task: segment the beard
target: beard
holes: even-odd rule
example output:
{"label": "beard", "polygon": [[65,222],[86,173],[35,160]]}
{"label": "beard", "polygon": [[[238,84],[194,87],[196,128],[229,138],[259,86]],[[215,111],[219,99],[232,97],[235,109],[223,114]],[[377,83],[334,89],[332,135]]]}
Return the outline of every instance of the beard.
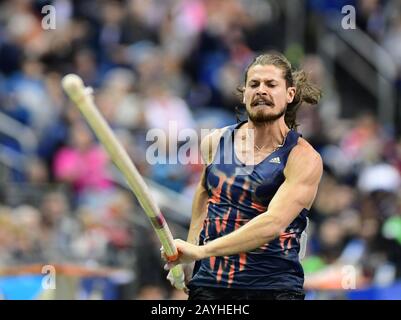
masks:
{"label": "beard", "polygon": [[263,124],[264,123],[270,123],[274,122],[282,117],[286,112],[286,108],[285,106],[282,110],[277,113],[266,113],[264,109],[254,110],[249,110],[246,107],[246,111],[249,118],[253,123]]}

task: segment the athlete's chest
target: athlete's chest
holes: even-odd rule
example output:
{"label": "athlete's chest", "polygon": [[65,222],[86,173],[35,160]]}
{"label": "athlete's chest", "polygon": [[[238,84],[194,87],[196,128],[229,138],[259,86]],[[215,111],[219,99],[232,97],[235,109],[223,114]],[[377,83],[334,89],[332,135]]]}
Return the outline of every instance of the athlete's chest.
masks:
{"label": "athlete's chest", "polygon": [[284,168],[282,164],[274,162],[266,162],[253,166],[247,166],[246,168],[232,164],[215,163],[209,166],[206,173],[206,177],[207,189],[210,195],[218,196],[221,199],[226,199],[230,201],[246,203],[248,202],[255,203],[262,205],[267,205],[285,179],[283,172]]}
{"label": "athlete's chest", "polygon": [[234,136],[233,147],[233,151],[232,149],[233,156],[237,163],[242,164],[249,166],[253,166],[257,165],[261,163],[276,150],[273,148],[267,148],[259,149],[255,145],[252,139],[244,135],[238,134]]}

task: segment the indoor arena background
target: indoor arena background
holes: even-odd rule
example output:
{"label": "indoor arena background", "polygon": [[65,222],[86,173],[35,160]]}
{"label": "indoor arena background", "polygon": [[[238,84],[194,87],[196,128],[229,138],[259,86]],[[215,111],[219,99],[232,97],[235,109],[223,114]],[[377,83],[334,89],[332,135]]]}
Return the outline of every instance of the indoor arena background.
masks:
{"label": "indoor arena background", "polygon": [[325,168],[318,195],[311,211],[306,255],[303,261],[307,299],[401,299],[401,293],[401,116],[401,3],[396,0],[303,0],[122,0],[118,1],[70,0],[38,1],[0,1],[0,296],[4,299],[186,299],[186,294],[171,289],[159,253],[160,245],[143,211],[82,120],[61,89],[60,80],[67,73],[77,73],[94,89],[96,103],[128,151],[163,211],[175,237],[185,238],[190,218],[192,198],[202,165],[168,164],[149,164],[145,155],[150,142],[145,139],[148,130],[156,127],[166,131],[174,120],[180,128],[211,129],[237,122],[235,107],[240,104],[234,92],[241,83],[244,69],[257,53],[273,50],[284,52],[296,68],[304,68],[324,92],[322,102],[316,107],[303,106],[298,114],[299,132],[321,153]]}

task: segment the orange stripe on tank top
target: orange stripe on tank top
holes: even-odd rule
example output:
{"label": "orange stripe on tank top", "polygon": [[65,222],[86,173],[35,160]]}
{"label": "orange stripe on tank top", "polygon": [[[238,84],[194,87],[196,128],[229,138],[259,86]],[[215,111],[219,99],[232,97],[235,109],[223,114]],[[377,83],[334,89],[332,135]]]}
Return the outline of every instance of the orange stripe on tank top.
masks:
{"label": "orange stripe on tank top", "polygon": [[235,272],[235,267],[233,262],[230,267],[228,278],[228,287],[230,287],[233,281]]}
{"label": "orange stripe on tank top", "polygon": [[226,188],[227,192],[227,196],[228,200],[232,201],[232,194],[231,189],[235,181],[235,177],[231,177],[226,180],[227,187]]}
{"label": "orange stripe on tank top", "polygon": [[221,220],[220,218],[216,218],[218,219],[214,220],[216,232],[218,234],[220,234],[221,230]]}
{"label": "orange stripe on tank top", "polygon": [[266,211],[268,209],[265,206],[257,204],[258,203],[252,202],[251,207],[251,208],[255,209],[259,212],[261,213]]}
{"label": "orange stripe on tank top", "polygon": [[[280,242],[280,245],[282,250],[287,249],[291,249],[292,247],[292,243],[291,243],[293,238],[295,238],[295,234],[291,233],[282,233],[279,238]],[[285,245],[285,241],[288,239],[287,248]]]}
{"label": "orange stripe on tank top", "polygon": [[230,207],[226,213],[225,213],[222,221],[222,225],[221,230],[224,232],[226,228],[228,219],[231,213],[232,209],[232,207]]}
{"label": "orange stripe on tank top", "polygon": [[222,276],[224,269],[226,269],[229,262],[228,258],[229,257],[225,256],[224,255],[222,263],[219,265],[219,269],[217,273],[217,281],[220,282],[222,278]]}
{"label": "orange stripe on tank top", "polygon": [[210,199],[211,200],[215,203],[220,203],[221,194],[222,190],[222,187],[226,178],[227,177],[223,174],[219,174],[218,177],[219,181],[217,187],[213,190],[212,195]]}
{"label": "orange stripe on tank top", "polygon": [[223,268],[221,264],[219,264],[219,267],[217,273],[216,279],[218,283],[221,281],[223,270]]}
{"label": "orange stripe on tank top", "polygon": [[239,271],[241,271],[245,269],[247,257],[246,253],[240,253],[239,256]]}
{"label": "orange stripe on tank top", "polygon": [[216,257],[211,257],[209,258],[210,262],[210,266],[213,271],[215,265]]}

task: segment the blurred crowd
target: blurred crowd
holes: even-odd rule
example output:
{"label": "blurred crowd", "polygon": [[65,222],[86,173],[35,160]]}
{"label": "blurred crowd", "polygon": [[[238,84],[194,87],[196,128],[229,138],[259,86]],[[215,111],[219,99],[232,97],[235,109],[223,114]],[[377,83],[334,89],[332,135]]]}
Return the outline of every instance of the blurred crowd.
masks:
{"label": "blurred crowd", "polygon": [[[142,175],[163,186],[191,198],[202,168],[200,164],[148,164],[146,150],[153,141],[147,135],[149,129],[158,128],[167,132],[172,121],[178,123],[178,129],[191,128],[197,130],[221,127],[234,123],[238,117],[245,117],[234,108],[240,105],[234,92],[243,80],[243,71],[257,53],[272,49],[284,51],[283,22],[286,10],[280,0],[124,0],[101,1],[53,0],[17,0],[0,2],[0,267],[33,263],[64,262],[124,268],[132,271],[132,277],[121,297],[131,299],[184,298],[182,294],[172,290],[166,282],[157,239],[137,202],[120,182],[120,176],[80,115],[65,96],[60,85],[62,75],[76,72],[94,91],[95,102],[123,144]],[[307,276],[334,264],[355,265],[367,284],[390,284],[401,277],[401,141],[393,132],[379,123],[375,115],[367,112],[354,119],[342,119],[340,93],[325,87],[327,72],[324,63],[312,47],[308,50],[290,58],[293,64],[309,72],[312,80],[323,87],[324,98],[318,107],[302,106],[298,114],[299,131],[321,154],[325,164],[325,171],[317,198],[310,215],[309,240],[304,266]],[[396,1],[310,1],[304,1],[311,15],[322,18],[346,4],[356,5],[357,25],[386,49],[398,64],[401,80],[401,9]],[[56,29],[42,29],[43,6],[51,4],[56,9]],[[173,226],[174,235],[185,238],[185,232]],[[167,152],[170,141],[157,141]]]}

